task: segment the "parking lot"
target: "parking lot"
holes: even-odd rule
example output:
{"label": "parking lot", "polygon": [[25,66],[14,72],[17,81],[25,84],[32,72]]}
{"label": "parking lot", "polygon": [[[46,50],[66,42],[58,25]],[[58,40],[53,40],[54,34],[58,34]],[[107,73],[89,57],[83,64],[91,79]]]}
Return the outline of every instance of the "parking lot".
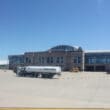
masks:
{"label": "parking lot", "polygon": [[76,73],[70,72],[62,72],[61,76],[59,77],[56,76],[52,79],[35,78],[27,77],[17,77],[16,74],[11,71],[7,70],[0,70],[0,107],[26,107],[49,108],[110,108],[110,75],[107,74],[103,72],[80,72]]}

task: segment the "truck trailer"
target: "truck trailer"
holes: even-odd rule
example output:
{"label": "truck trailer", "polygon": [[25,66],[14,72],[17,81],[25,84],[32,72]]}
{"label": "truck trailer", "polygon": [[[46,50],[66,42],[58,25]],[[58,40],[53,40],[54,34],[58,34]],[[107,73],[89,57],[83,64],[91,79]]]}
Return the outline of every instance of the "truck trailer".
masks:
{"label": "truck trailer", "polygon": [[22,67],[17,67],[17,70],[16,75],[19,76],[28,76],[37,77],[48,78],[52,78],[56,75],[61,75],[61,67],[57,66],[24,66]]}

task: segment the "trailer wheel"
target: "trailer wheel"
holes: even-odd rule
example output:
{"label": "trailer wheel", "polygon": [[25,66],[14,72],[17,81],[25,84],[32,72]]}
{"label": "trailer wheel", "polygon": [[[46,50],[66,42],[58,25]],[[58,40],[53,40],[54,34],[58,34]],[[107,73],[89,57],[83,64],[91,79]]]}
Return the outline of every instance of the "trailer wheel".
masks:
{"label": "trailer wheel", "polygon": [[46,74],[41,74],[41,77],[44,78],[48,78],[48,75]]}
{"label": "trailer wheel", "polygon": [[36,79],[39,75],[40,74],[35,74]]}
{"label": "trailer wheel", "polygon": [[23,72],[21,75],[20,73],[20,76],[24,76]]}
{"label": "trailer wheel", "polygon": [[42,78],[53,78],[55,74],[42,74]]}
{"label": "trailer wheel", "polygon": [[24,77],[27,75],[24,73],[21,75]]}
{"label": "trailer wheel", "polygon": [[21,72],[17,72],[17,74],[16,75],[20,77],[21,76]]}
{"label": "trailer wheel", "polygon": [[33,74],[32,72],[31,77],[35,77],[34,72]]}
{"label": "trailer wheel", "polygon": [[50,74],[49,73],[48,78],[53,78],[55,74]]}

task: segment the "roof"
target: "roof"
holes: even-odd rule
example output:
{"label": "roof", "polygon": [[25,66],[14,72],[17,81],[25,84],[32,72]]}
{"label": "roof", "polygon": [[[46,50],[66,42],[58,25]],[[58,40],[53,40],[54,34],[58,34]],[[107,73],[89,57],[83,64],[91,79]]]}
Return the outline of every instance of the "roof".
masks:
{"label": "roof", "polygon": [[88,50],[86,51],[84,52],[86,53],[110,53],[110,50]]}
{"label": "roof", "polygon": [[49,48],[49,51],[82,51],[82,48],[80,47],[76,47],[75,45],[75,47],[68,45],[58,45],[54,47],[53,46],[50,50]]}

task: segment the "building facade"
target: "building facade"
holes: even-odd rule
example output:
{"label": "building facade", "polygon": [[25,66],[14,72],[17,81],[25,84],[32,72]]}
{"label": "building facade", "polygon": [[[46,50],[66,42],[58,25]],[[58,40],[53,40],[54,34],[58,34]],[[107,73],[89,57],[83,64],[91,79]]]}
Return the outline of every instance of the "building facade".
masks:
{"label": "building facade", "polygon": [[38,52],[26,52],[22,55],[11,55],[7,58],[9,58],[9,69],[13,69],[17,67],[18,66],[27,66],[31,65],[42,66],[59,66],[61,67],[63,71],[68,71],[74,68],[78,68],[81,71],[105,71],[109,70],[110,66],[110,53],[109,51],[105,52],[101,51],[102,52],[93,51],[95,52],[84,52],[84,50],[80,47],[74,47],[67,45],[60,45],[53,47],[46,51]]}
{"label": "building facade", "polygon": [[110,52],[108,51],[102,52],[104,51],[97,52],[99,51],[95,52],[96,51],[92,52],[89,52],[85,53],[85,70],[88,71],[108,71],[110,68]]}
{"label": "building facade", "polygon": [[44,66],[61,66],[62,70],[69,70],[76,67],[81,71],[85,70],[84,69],[83,55],[84,53],[81,47],[78,47],[78,48],[66,45],[61,45],[54,47],[46,51],[40,52],[27,52],[22,55],[11,55],[7,58],[9,58],[9,68],[12,69],[17,68],[15,67],[22,65],[20,66],[27,65],[25,66],[29,65]]}
{"label": "building facade", "polygon": [[24,66],[25,65],[24,62],[24,55],[10,55],[8,56],[9,62],[9,69],[13,69],[13,70],[18,66]]}

